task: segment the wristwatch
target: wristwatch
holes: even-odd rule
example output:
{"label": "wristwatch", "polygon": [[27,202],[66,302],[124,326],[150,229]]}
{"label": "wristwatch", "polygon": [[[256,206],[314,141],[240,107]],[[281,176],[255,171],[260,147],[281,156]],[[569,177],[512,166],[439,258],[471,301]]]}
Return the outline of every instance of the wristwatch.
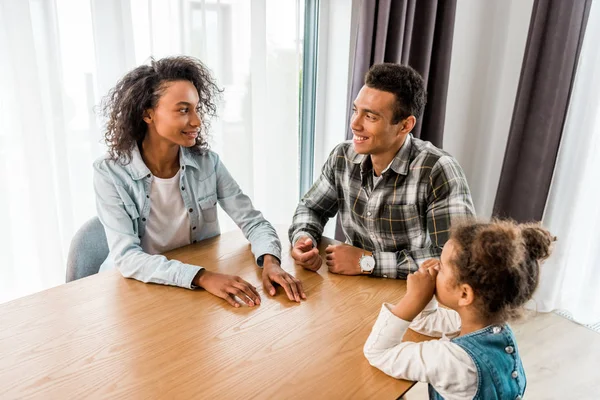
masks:
{"label": "wristwatch", "polygon": [[363,254],[359,260],[359,266],[361,270],[361,274],[370,274],[373,272],[375,265],[375,260],[371,255],[367,255],[363,253]]}

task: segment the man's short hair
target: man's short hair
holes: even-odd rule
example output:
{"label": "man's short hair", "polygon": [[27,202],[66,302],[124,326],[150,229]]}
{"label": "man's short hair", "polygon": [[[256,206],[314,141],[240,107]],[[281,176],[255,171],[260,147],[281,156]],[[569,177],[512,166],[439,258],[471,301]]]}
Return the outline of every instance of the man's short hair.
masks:
{"label": "man's short hair", "polygon": [[426,90],[424,81],[419,73],[409,66],[391,63],[374,64],[365,75],[365,85],[370,88],[388,92],[394,94],[396,98],[396,103],[392,123],[396,124],[402,120],[412,115],[417,119],[422,116],[426,102]]}

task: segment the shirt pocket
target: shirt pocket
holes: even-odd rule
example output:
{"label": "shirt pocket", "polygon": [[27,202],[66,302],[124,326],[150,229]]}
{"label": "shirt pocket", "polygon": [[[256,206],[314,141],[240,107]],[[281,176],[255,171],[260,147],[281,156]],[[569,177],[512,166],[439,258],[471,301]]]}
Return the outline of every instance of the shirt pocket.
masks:
{"label": "shirt pocket", "polygon": [[199,208],[202,214],[202,216],[205,222],[210,223],[217,221],[217,196],[215,192],[203,198],[198,200]]}
{"label": "shirt pocket", "polygon": [[384,235],[393,239],[399,243],[408,245],[410,240],[420,238],[423,232],[420,215],[416,204],[385,204],[381,216],[381,230]]}

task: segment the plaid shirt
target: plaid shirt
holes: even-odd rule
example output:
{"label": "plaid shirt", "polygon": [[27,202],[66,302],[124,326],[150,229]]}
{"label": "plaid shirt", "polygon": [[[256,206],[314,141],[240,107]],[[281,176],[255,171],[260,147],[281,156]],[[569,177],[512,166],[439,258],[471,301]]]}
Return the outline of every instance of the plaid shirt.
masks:
{"label": "plaid shirt", "polygon": [[320,239],[327,220],[338,214],[347,243],[372,252],[376,262],[373,275],[388,278],[406,278],[407,274],[416,270],[425,259],[440,257],[442,247],[449,237],[449,229],[452,222],[475,214],[468,185],[462,168],[453,157],[429,143],[409,135],[389,166],[381,175],[382,179],[373,185],[373,170],[370,156],[355,153],[351,140],[341,143],[333,150],[323,168],[320,176],[298,205],[289,232],[290,241],[294,244],[300,236],[307,235],[316,244]]}

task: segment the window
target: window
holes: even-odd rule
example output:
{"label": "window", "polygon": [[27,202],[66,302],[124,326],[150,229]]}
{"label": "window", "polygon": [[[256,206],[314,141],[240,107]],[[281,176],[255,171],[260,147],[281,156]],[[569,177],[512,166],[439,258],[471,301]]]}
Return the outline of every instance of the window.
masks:
{"label": "window", "polygon": [[[0,120],[0,227],[0,253],[4,255],[0,267],[0,302],[63,283],[69,243],[77,229],[96,213],[92,181],[92,161],[105,152],[100,125],[93,108],[123,74],[152,57],[159,58],[170,55],[185,54],[200,58],[211,68],[223,93],[218,116],[211,124],[211,145],[257,208],[274,224],[289,224],[298,200],[299,180],[298,122],[303,42],[304,0],[92,0],[88,2],[77,0],[31,0],[12,2],[0,12]],[[221,212],[220,218],[222,231],[238,228]]]}

